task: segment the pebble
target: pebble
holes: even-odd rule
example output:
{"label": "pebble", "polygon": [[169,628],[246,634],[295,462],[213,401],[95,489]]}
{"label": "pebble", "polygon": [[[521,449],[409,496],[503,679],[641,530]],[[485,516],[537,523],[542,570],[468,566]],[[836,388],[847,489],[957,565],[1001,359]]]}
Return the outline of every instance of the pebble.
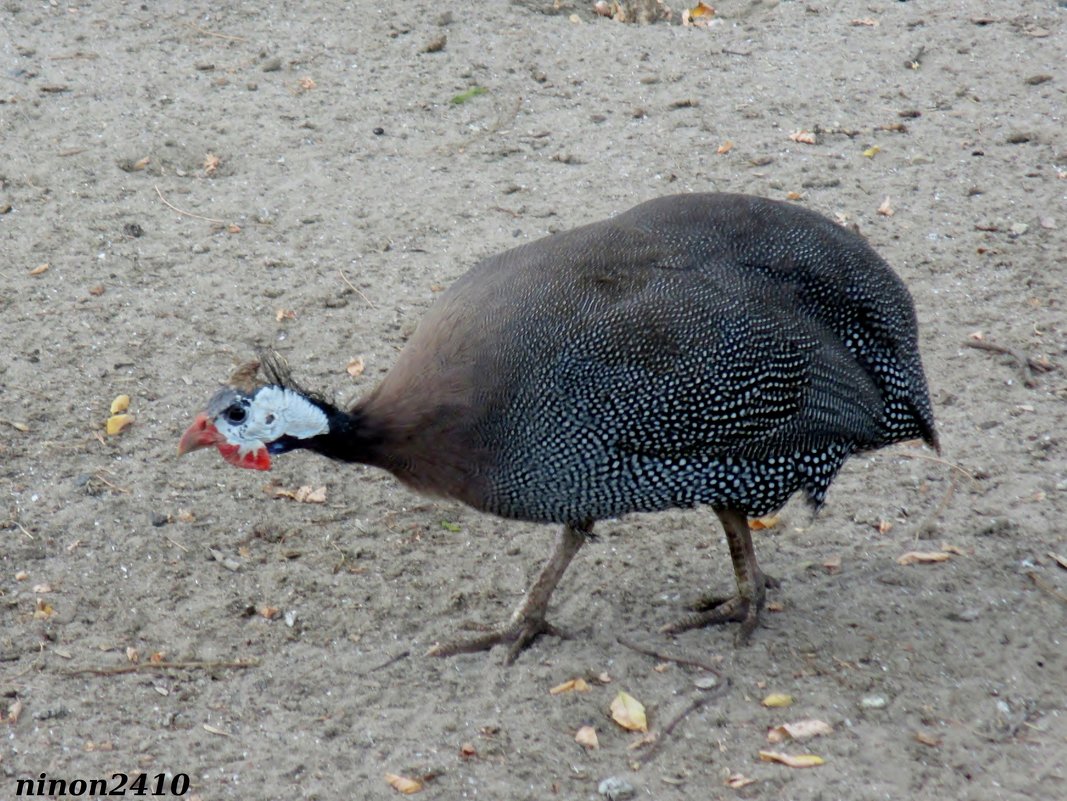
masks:
{"label": "pebble", "polygon": [[281,70],[282,66],[282,59],[278,57],[273,57],[268,59],[262,64],[261,69],[264,72],[272,72]]}
{"label": "pebble", "polygon": [[713,676],[706,676],[700,677],[694,680],[694,685],[697,689],[704,690],[710,690],[718,685],[718,678],[712,675]]}
{"label": "pebble", "polygon": [[611,801],[618,801],[631,797],[636,793],[635,788],[626,779],[619,777],[610,777],[601,781],[598,786],[598,793]]}
{"label": "pebble", "polygon": [[862,698],[860,702],[860,706],[865,709],[884,709],[888,704],[888,699],[882,695],[870,695]]}

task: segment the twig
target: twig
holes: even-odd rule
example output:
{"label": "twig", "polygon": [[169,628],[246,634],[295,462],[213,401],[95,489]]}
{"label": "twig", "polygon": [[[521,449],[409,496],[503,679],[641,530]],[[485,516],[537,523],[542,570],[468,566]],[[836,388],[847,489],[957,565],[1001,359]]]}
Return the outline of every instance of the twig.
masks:
{"label": "twig", "polygon": [[1038,588],[1044,591],[1063,603],[1067,603],[1067,596],[1048,584],[1034,571],[1027,571],[1028,576]]}
{"label": "twig", "polygon": [[243,42],[248,40],[244,37],[242,37],[218,33],[207,30],[195,25],[190,25],[196,32],[206,36],[217,38],[229,41]]}
{"label": "twig", "polygon": [[382,663],[365,671],[364,675],[381,670],[403,659],[407,658],[410,654],[409,649],[401,652]]}
{"label": "twig", "polygon": [[951,482],[942,499],[938,505],[934,510],[916,529],[914,535],[916,539],[923,535],[931,533],[934,529],[934,523],[947,507],[957,488],[958,484],[958,475],[953,475]]}
{"label": "twig", "polygon": [[87,668],[65,671],[65,675],[73,676],[89,674],[105,676],[144,672],[161,672],[185,670],[245,669],[259,666],[259,660],[249,660],[225,661],[201,661],[163,662],[155,663],[151,662],[106,668]]}
{"label": "twig", "polygon": [[341,278],[350,289],[357,294],[373,309],[377,308],[373,302],[360,290],[354,285],[349,280],[341,269],[338,269],[338,273]]}
{"label": "twig", "polygon": [[946,466],[952,470],[964,476],[977,486],[978,479],[971,473],[957,464],[941,458],[920,453],[898,452],[899,457],[911,459],[925,460]]}
{"label": "twig", "polygon": [[621,637],[617,637],[617,642],[626,647],[639,653],[656,658],[662,661],[673,662],[677,664],[695,667],[711,672],[717,676],[721,676],[721,673],[715,668],[701,661],[664,654],[629,641]]}
{"label": "twig", "polygon": [[1031,388],[1037,386],[1034,373],[1047,373],[1059,368],[1048,360],[1029,357],[1017,349],[984,340],[971,339],[964,342],[965,345],[972,348],[1011,356],[1015,360],[1022,375],[1024,385]]}
{"label": "twig", "polygon": [[181,550],[187,553],[189,552],[189,549],[179,543],[170,537],[165,535],[165,539],[173,545],[177,547]]}
{"label": "twig", "polygon": [[163,195],[158,186],[154,186],[155,191],[164,204],[179,214],[222,225],[226,225],[226,221],[201,215],[183,210],[170,203]]}
{"label": "twig", "polygon": [[712,690],[702,694],[686,707],[667,724],[652,742],[648,751],[644,753],[640,761],[642,765],[647,764],[658,752],[664,741],[685,718],[711,701],[723,695],[730,685],[728,678],[720,685]]}

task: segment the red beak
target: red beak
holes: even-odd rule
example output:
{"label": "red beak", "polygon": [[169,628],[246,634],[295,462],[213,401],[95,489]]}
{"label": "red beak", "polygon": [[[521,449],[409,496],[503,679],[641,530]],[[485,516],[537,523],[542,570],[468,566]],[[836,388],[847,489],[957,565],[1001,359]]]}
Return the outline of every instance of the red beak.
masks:
{"label": "red beak", "polygon": [[183,434],[178,445],[178,457],[191,451],[217,445],[225,440],[204,412],[200,412],[196,417],[194,421]]}

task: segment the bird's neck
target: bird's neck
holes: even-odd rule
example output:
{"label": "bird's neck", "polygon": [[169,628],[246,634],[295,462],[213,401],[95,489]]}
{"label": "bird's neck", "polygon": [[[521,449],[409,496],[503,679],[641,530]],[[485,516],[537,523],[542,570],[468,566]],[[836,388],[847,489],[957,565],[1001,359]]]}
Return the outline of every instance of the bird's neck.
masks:
{"label": "bird's neck", "polygon": [[380,461],[379,457],[385,433],[360,409],[345,411],[329,406],[323,408],[328,420],[328,431],[324,433],[300,442],[299,446],[335,460],[376,465]]}

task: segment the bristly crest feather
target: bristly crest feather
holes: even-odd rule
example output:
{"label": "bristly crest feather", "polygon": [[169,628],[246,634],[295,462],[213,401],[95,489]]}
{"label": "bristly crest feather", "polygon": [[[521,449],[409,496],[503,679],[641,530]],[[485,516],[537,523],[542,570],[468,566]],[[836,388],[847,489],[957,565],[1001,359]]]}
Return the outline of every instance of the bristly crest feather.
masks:
{"label": "bristly crest feather", "polygon": [[322,394],[308,390],[295,381],[288,363],[282,355],[275,350],[261,349],[258,354],[258,364],[264,375],[268,384],[275,385],[297,392],[319,405],[328,409],[334,409],[334,405]]}
{"label": "bristly crest feather", "polygon": [[233,371],[228,380],[228,384],[235,389],[244,393],[249,394],[255,391],[261,384],[257,379],[257,375],[259,371],[261,364],[259,360],[253,360],[240,365]]}

